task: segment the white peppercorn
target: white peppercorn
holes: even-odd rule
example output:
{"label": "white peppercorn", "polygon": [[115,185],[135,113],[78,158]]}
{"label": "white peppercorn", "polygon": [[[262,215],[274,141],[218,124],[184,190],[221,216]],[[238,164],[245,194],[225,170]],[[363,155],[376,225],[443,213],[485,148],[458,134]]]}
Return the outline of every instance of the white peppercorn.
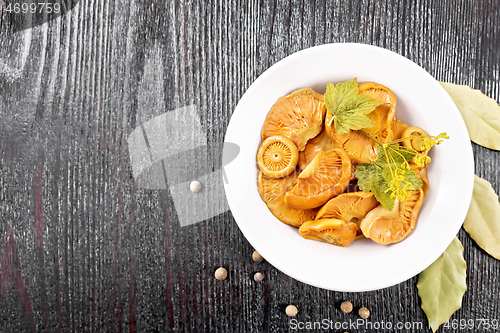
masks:
{"label": "white peppercorn", "polygon": [[202,186],[200,182],[195,180],[190,183],[190,190],[195,193],[200,192],[202,188]]}
{"label": "white peppercorn", "polygon": [[255,250],[252,254],[252,258],[254,262],[261,262],[265,259],[256,251]]}
{"label": "white peppercorn", "polygon": [[227,276],[227,270],[225,268],[221,267],[219,267],[215,272],[215,278],[218,280],[225,280]]}
{"label": "white peppercorn", "polygon": [[298,312],[298,310],[296,306],[292,305],[288,305],[285,310],[286,314],[289,316],[295,316]]}

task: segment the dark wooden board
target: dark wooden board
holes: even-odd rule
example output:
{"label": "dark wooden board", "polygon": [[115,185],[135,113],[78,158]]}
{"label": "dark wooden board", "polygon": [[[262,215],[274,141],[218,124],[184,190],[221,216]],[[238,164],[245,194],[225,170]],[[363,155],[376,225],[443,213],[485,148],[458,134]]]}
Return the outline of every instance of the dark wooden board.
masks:
{"label": "dark wooden board", "polygon": [[[471,86],[500,101],[500,4],[499,0],[469,1],[392,0],[334,1],[242,1],[165,1],[83,0],[70,12],[52,22],[14,33],[5,12],[5,3],[0,2],[0,254],[0,332],[61,331],[136,332],[280,332],[290,330],[290,318],[283,313],[286,304],[294,304],[300,309],[296,319],[301,322],[328,320],[345,323],[359,319],[355,312],[344,316],[339,309],[340,301],[349,300],[357,307],[366,306],[371,310],[370,322],[416,322],[428,325],[417,294],[416,277],[387,289],[360,293],[345,293],[318,289],[292,279],[265,262],[257,264],[251,260],[252,248],[239,230],[230,211],[181,228],[177,211],[191,208],[175,206],[170,189],[143,189],[135,183],[127,138],[136,128],[168,111],[195,104],[209,147],[222,143],[231,115],[243,93],[262,72],[281,59],[304,48],[327,43],[354,42],[376,45],[397,52],[423,67],[437,79]],[[486,254],[462,229],[458,235],[464,246],[468,266],[467,289],[461,308],[451,318],[459,320],[500,319],[500,262]],[[500,153],[473,144],[476,173],[491,182],[496,192],[500,193]],[[216,150],[192,161],[180,154],[181,163],[209,165],[214,171],[219,167]],[[221,282],[214,279],[214,270],[221,265],[228,269],[228,279]],[[384,329],[364,326],[333,331],[380,332]],[[264,282],[255,283],[252,276],[257,271],[264,272]],[[417,330],[385,330],[406,333]]]}

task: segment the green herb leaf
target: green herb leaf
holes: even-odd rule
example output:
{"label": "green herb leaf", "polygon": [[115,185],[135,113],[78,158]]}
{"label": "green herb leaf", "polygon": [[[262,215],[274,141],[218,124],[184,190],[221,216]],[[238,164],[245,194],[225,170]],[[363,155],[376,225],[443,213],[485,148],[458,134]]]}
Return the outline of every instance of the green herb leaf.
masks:
{"label": "green herb leaf", "polygon": [[441,256],[432,264],[421,273],[419,274],[417,286],[419,295],[421,299],[421,306],[425,313],[429,321],[431,329],[435,332],[441,324],[445,323],[450,318],[453,313],[461,307],[463,295],[467,289],[466,280],[466,272],[467,266],[463,256],[463,247],[459,239],[456,236],[452,242]]}
{"label": "green herb leaf", "polygon": [[358,180],[358,185],[361,190],[366,192],[371,191],[375,197],[383,206],[389,210],[393,210],[395,199],[390,197],[390,194],[386,192],[389,187],[383,175],[384,169],[377,165],[373,163],[359,163],[356,168],[355,175]]}
{"label": "green herb leaf", "polygon": [[[384,162],[385,161],[393,161],[395,164],[400,165],[405,162],[411,161],[416,154],[415,150],[406,149],[395,143],[390,143],[392,144],[387,144],[387,149],[386,147],[385,151],[381,145],[377,146],[376,153],[377,151],[377,158],[374,163],[380,163],[380,161]],[[388,157],[387,155],[388,152]]]}
{"label": "green herb leaf", "polygon": [[[387,144],[385,150],[382,145],[377,146],[377,159],[371,163],[360,163],[356,168],[355,175],[358,180],[358,186],[363,191],[371,191],[375,197],[383,206],[389,210],[393,209],[396,198],[403,199],[399,194],[404,192],[396,193],[395,189],[406,192],[406,191],[415,190],[421,187],[423,183],[416,175],[412,169],[404,166],[408,161],[412,160],[416,153],[416,151],[405,149],[397,144]],[[399,180],[394,178],[399,176]]]}
{"label": "green herb leaf", "polygon": [[472,141],[482,146],[496,150],[500,150],[500,106],[497,101],[485,95],[480,91],[469,87],[465,85],[458,85],[450,83],[440,82],[451,97],[460,111],[465,123]]}
{"label": "green herb leaf", "polygon": [[379,105],[384,103],[375,100],[366,95],[360,95],[356,77],[346,82],[338,83],[335,87],[332,83],[328,83],[324,99],[327,109],[333,116],[334,125],[335,131],[341,134],[345,134],[352,130],[358,130],[374,126],[374,124],[367,115],[371,112]]}
{"label": "green herb leaf", "polygon": [[499,198],[488,181],[475,175],[473,194],[470,206],[464,222],[464,228],[477,244],[488,253],[495,258],[500,260],[500,207]]}

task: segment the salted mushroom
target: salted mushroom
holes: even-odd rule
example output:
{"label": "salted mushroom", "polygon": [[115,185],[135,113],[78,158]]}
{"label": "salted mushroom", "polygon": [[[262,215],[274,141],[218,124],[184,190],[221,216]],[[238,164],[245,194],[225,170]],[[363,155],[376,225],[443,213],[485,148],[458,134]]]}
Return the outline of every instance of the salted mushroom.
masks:
{"label": "salted mushroom", "polygon": [[380,205],[368,213],[365,218],[361,221],[360,227],[365,237],[369,238],[380,244],[389,244],[399,242],[408,236],[413,230],[417,221],[419,212],[425,196],[422,187],[417,190],[412,191],[410,197],[402,201],[396,200],[392,212]]}
{"label": "salted mushroom", "polygon": [[365,192],[357,191],[359,192],[344,193],[328,201],[318,212],[315,219],[323,219],[327,218],[340,219],[346,222],[351,222],[356,224],[358,228],[357,235],[358,238],[362,238],[363,234],[360,228],[360,223],[365,217],[367,213],[379,205],[379,204],[372,192]]}
{"label": "salted mushroom", "polygon": [[320,219],[318,220],[308,221],[302,224],[299,229],[299,233],[303,238],[320,241],[335,245],[344,247],[350,244],[356,237],[357,227],[355,223],[351,223],[338,219]]}
{"label": "salted mushroom", "polygon": [[344,150],[339,148],[333,150],[317,153],[315,157],[307,167],[299,174],[297,183],[291,190],[286,193],[285,201],[288,206],[301,209],[309,209],[321,206],[334,197],[344,192],[348,185],[352,175],[351,160]]}
{"label": "salted mushroom", "polygon": [[323,95],[316,92],[310,88],[304,88],[295,91],[288,95],[280,98],[272,107],[267,116],[264,122],[261,133],[262,141],[271,136],[280,135],[289,138],[297,147],[299,151],[304,150],[306,144],[309,139],[313,138],[321,132],[326,111]]}
{"label": "salted mushroom", "polygon": [[299,156],[297,147],[291,140],[285,137],[277,135],[278,136],[269,137],[262,142],[257,153],[257,163],[262,173],[268,177],[275,178],[281,178],[287,176],[295,170]]}
{"label": "salted mushroom", "polygon": [[266,177],[260,171],[258,178],[259,192],[263,200],[271,212],[277,219],[286,224],[299,227],[303,222],[314,219],[314,218],[318,210],[302,209],[298,209],[290,207],[285,203],[285,194],[288,190],[292,189],[297,182],[297,176],[292,174],[284,178],[275,179]]}

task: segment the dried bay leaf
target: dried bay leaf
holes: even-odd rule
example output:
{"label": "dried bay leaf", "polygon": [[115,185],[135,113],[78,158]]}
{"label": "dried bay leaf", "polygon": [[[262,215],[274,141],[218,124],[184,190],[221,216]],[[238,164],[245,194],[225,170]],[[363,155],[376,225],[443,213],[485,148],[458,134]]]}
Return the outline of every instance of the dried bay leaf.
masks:
{"label": "dried bay leaf", "polygon": [[431,265],[419,274],[417,286],[419,295],[421,299],[421,306],[428,318],[431,329],[435,332],[441,324],[445,323],[450,318],[453,313],[461,307],[463,295],[467,289],[466,280],[466,272],[467,266],[463,256],[463,246],[456,236],[452,242],[441,256]]}
{"label": "dried bay leaf", "polygon": [[470,206],[463,226],[466,231],[477,244],[488,253],[495,258],[500,260],[500,205],[498,196],[488,181],[475,175],[473,194]]}
{"label": "dried bay leaf", "polygon": [[493,99],[485,95],[479,90],[473,89],[465,85],[458,85],[451,83],[440,82],[451,97],[460,111],[465,123],[472,141],[482,146],[496,150],[500,150],[500,105]]}

